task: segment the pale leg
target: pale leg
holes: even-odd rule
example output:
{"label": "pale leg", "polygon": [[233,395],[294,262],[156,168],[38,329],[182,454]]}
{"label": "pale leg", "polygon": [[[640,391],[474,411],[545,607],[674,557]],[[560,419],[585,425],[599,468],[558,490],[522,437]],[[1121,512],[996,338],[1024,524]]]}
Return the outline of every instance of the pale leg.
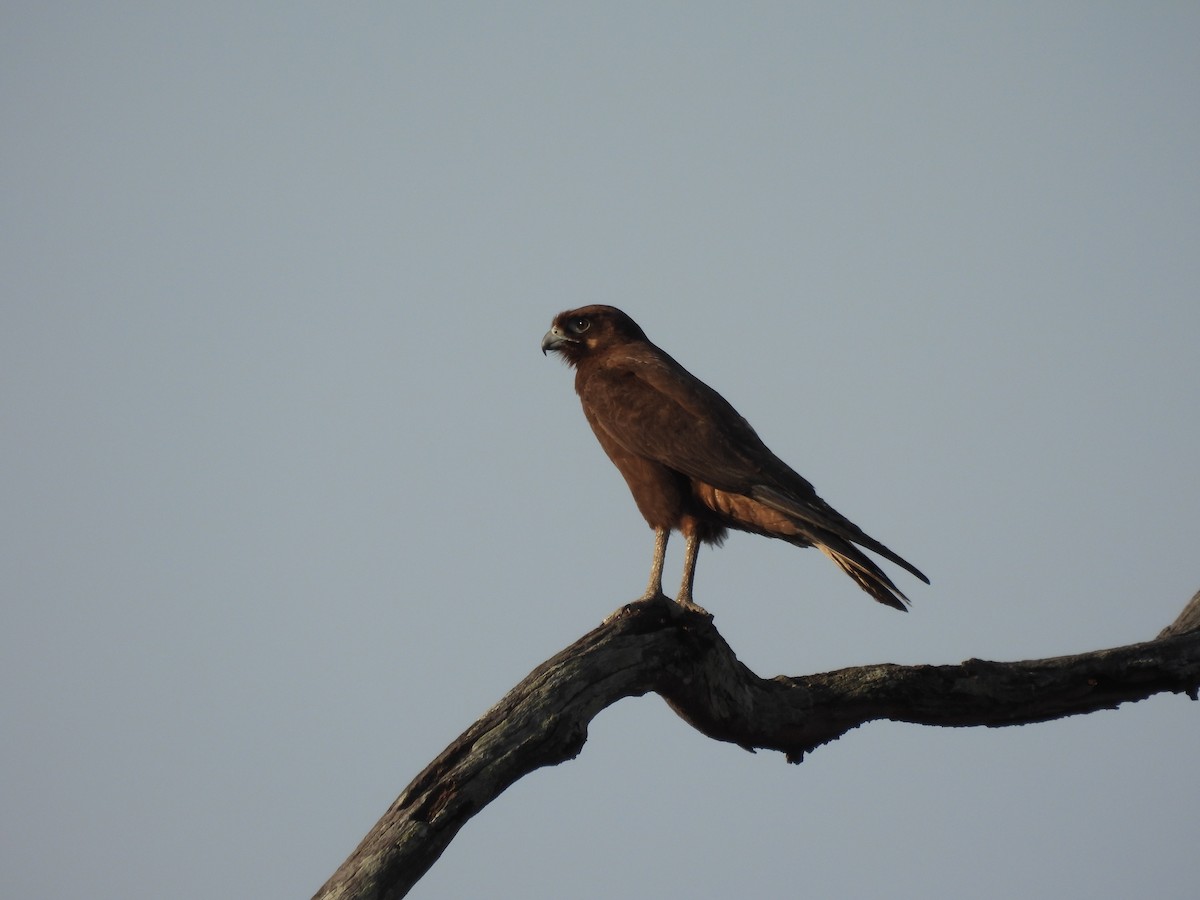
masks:
{"label": "pale leg", "polygon": [[651,600],[663,597],[662,582],[662,575],[664,567],[666,549],[669,536],[669,529],[663,528],[656,528],[655,534],[654,557],[646,590],[640,600]]}
{"label": "pale leg", "polygon": [[700,539],[695,535],[686,535],[686,539],[682,579],[678,595],[676,599],[679,604],[687,609],[709,616],[708,612],[693,602],[692,597],[692,591],[695,575],[695,570],[700,543]]}

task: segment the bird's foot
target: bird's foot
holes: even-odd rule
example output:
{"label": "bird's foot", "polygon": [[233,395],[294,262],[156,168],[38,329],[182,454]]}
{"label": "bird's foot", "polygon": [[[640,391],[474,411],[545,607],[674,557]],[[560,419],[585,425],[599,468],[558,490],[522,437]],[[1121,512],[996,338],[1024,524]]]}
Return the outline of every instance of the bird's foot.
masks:
{"label": "bird's foot", "polygon": [[691,616],[698,616],[710,621],[714,618],[707,610],[695,603],[688,597],[677,598],[673,600],[661,591],[655,592],[648,592],[630,603],[620,607],[604,619],[603,624],[607,624],[624,615],[632,613],[639,609],[645,610],[652,606],[661,606],[669,619],[676,620]]}
{"label": "bird's foot", "polygon": [[[603,624],[607,624],[627,613],[633,612],[635,608],[648,606],[656,604],[663,604],[673,609],[677,605],[660,590],[656,592],[647,590],[642,596],[619,608],[611,613],[603,620]],[[672,615],[676,614],[672,611]]]}
{"label": "bird's foot", "polygon": [[679,596],[673,605],[677,607],[680,614],[693,615],[697,615],[705,618],[709,620],[713,618],[712,614],[702,607],[692,601],[690,597]]}

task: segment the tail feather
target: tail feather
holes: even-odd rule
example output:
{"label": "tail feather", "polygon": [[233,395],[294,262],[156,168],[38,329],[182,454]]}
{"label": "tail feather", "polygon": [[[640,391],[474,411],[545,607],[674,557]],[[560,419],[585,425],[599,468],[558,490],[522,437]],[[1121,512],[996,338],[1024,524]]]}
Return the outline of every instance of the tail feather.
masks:
{"label": "tail feather", "polygon": [[817,543],[816,546],[854,580],[865,591],[880,603],[902,611],[906,611],[910,601],[894,584],[884,571],[852,544],[844,543],[840,550],[823,543]]}
{"label": "tail feather", "polygon": [[[873,538],[814,494],[810,501],[802,502],[770,487],[764,486],[754,486],[750,495],[764,505],[809,524],[817,534],[824,532],[861,546],[900,566],[925,583],[930,584],[929,578],[915,566],[877,540]],[[878,571],[866,556],[861,558]],[[838,563],[849,572],[845,565]]]}

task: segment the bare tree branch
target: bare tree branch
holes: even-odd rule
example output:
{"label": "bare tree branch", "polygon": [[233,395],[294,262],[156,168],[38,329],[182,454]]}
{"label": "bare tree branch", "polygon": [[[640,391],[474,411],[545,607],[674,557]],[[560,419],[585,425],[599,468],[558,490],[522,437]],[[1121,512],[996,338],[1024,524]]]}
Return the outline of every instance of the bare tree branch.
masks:
{"label": "bare tree branch", "polygon": [[707,617],[681,613],[675,603],[658,601],[632,604],[540,666],[440,754],[401,794],[362,842],[315,896],[315,900],[390,900],[404,896],[437,859],[465,822],[526,773],[576,757],[586,740],[588,724],[601,710],[625,697],[658,692],[682,718],[705,735],[750,749],[779,750],[791,763],[861,724],[880,719],[941,726],[1006,726],[1105,710],[1161,692],[1187,693],[1195,701],[1200,682],[1200,592],[1176,621],[1154,641],[1071,656],[1007,663],[971,659],[957,665],[872,665],[801,677],[760,678],[741,663]]}
{"label": "bare tree branch", "polygon": [[1174,622],[1157,635],[1160,639],[1176,635],[1185,634],[1200,629],[1200,591],[1197,591]]}

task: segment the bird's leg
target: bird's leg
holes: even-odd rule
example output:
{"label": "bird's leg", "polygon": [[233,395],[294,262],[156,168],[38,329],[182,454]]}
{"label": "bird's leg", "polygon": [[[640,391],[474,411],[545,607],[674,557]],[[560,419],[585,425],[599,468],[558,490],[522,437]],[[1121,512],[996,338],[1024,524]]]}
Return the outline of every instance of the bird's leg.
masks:
{"label": "bird's leg", "polygon": [[649,581],[645,592],[639,600],[646,601],[662,598],[664,594],[662,588],[662,575],[664,567],[666,548],[670,532],[668,528],[658,527],[655,531],[654,555],[650,572]]}
{"label": "bird's leg", "polygon": [[686,609],[711,618],[711,614],[693,602],[692,597],[692,591],[695,575],[695,570],[699,547],[701,542],[699,536],[692,532],[685,535],[686,539],[682,579],[678,595],[676,599],[677,603]]}

